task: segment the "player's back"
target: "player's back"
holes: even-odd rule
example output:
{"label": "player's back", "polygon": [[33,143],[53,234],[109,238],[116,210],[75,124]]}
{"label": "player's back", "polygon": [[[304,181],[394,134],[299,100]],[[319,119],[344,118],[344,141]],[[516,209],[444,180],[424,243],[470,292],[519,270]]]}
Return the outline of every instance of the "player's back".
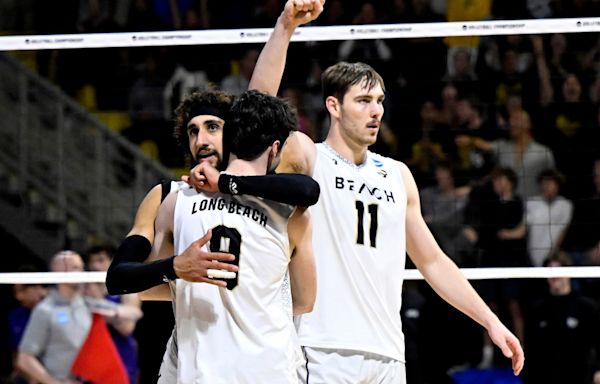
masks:
{"label": "player's back", "polygon": [[175,251],[181,252],[208,230],[212,229],[210,250],[230,252],[235,255],[239,270],[235,279],[228,280],[227,289],[207,284],[177,281],[176,300],[176,320],[179,351],[178,378],[180,383],[282,383],[295,382],[295,371],[301,359],[289,311],[282,299],[285,295],[282,291],[290,288],[283,284],[290,258],[290,251],[287,230],[288,219],[293,210],[292,206],[248,196],[233,196],[218,194],[199,194],[190,189],[179,192],[175,210],[174,231]]}
{"label": "player's back", "polygon": [[301,344],[309,347],[357,350],[379,354],[404,361],[404,338],[402,333],[400,316],[402,276],[405,260],[405,234],[406,192],[398,163],[388,158],[369,152],[363,165],[357,166],[348,162],[325,144],[317,144],[317,155],[313,176],[320,183],[321,195],[318,203],[310,208],[313,226],[318,293],[313,311],[297,317],[297,326]]}

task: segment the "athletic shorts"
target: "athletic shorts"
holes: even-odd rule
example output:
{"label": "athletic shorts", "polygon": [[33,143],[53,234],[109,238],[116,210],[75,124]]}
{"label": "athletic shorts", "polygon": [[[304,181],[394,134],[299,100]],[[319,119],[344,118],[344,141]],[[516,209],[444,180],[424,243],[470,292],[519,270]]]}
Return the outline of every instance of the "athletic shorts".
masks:
{"label": "athletic shorts", "polygon": [[173,333],[171,337],[168,341],[159,372],[159,376],[156,384],[173,384],[177,383],[177,361],[178,357],[174,341],[175,334]]}
{"label": "athletic shorts", "polygon": [[307,363],[298,370],[299,383],[308,384],[354,384],[358,383],[397,384],[406,384],[405,364],[397,360],[384,356],[376,354],[351,350],[331,349],[302,347]]}

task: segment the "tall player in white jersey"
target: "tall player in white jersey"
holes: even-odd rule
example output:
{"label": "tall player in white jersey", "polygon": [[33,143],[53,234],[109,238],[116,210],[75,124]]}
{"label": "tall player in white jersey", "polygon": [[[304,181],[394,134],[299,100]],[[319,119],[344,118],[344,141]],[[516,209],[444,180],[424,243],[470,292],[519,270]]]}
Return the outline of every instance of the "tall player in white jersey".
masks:
{"label": "tall player in white jersey", "polygon": [[[267,200],[248,196],[234,196],[217,193],[196,193],[192,188],[169,195],[159,210],[156,225],[155,250],[159,255],[167,255],[184,250],[203,233],[212,229],[210,249],[214,251],[223,250],[236,256],[237,275],[223,287],[180,280],[176,281],[176,322],[179,351],[178,383],[297,383],[296,370],[302,359],[290,314],[282,298],[287,288],[283,281],[289,268],[295,314],[310,311],[316,294],[314,261],[312,255],[310,221],[306,210]],[[244,94],[234,102],[226,131],[232,134],[230,145],[232,157],[226,172],[239,175],[260,175],[272,170],[278,165],[280,149],[291,131],[295,128],[296,118],[286,103],[274,97],[251,91]],[[188,131],[191,140],[195,133],[193,128]]]}
{"label": "tall player in white jersey", "polygon": [[422,217],[417,187],[409,169],[403,163],[371,153],[367,147],[375,143],[383,114],[384,82],[378,73],[366,64],[341,62],[328,68],[322,76],[323,95],[330,118],[329,132],[325,142],[316,145],[306,137],[296,134],[284,152],[280,171],[301,171],[312,175],[320,183],[321,199],[310,209],[314,224],[313,241],[319,251],[316,256],[318,293],[313,311],[297,317],[297,331],[308,362],[300,371],[300,377],[306,383],[405,383],[404,342],[400,317],[402,278],[407,253],[427,281],[442,298],[486,328],[492,340],[512,362],[513,373],[519,374],[524,364],[524,355],[519,341],[485,304],[449,257],[438,246]]}

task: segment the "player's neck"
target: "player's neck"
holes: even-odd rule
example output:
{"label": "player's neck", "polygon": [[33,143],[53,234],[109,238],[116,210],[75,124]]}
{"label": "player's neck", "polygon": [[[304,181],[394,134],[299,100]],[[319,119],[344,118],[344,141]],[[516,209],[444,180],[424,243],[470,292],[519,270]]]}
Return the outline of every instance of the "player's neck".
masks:
{"label": "player's neck", "polygon": [[360,165],[365,163],[368,147],[359,144],[353,143],[348,139],[339,134],[339,130],[335,131],[331,131],[324,142],[340,156],[350,162],[356,165]]}
{"label": "player's neck", "polygon": [[251,161],[244,160],[236,158],[235,157],[231,159],[227,168],[225,171],[228,174],[240,176],[248,176],[265,175],[267,170],[268,164],[268,153],[265,152],[256,159]]}

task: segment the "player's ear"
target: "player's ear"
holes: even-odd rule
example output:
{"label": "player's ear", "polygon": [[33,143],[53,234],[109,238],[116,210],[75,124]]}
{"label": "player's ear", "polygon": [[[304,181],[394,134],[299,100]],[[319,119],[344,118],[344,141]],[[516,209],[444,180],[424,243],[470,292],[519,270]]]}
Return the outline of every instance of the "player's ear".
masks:
{"label": "player's ear", "polygon": [[325,104],[328,111],[333,117],[338,117],[339,115],[340,103],[338,99],[336,97],[332,96],[328,96],[325,101]]}
{"label": "player's ear", "polygon": [[282,146],[282,144],[280,140],[275,140],[271,146],[271,151],[270,155],[274,158],[275,157],[280,153]]}

